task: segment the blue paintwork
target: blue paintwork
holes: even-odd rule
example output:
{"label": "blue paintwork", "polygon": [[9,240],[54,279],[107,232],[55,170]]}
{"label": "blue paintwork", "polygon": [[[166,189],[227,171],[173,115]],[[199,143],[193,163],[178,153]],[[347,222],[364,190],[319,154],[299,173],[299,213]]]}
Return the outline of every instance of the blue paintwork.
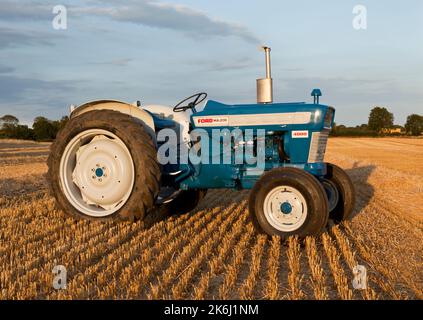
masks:
{"label": "blue paintwork", "polygon": [[95,171],[96,176],[98,177],[102,177],[103,176],[103,172],[102,168],[97,168]]}
{"label": "blue paintwork", "polygon": [[311,91],[311,96],[315,97],[314,98],[314,102],[315,104],[319,104],[319,97],[323,96],[322,95],[321,90],[319,89],[313,89],[312,93]]}
{"label": "blue paintwork", "polygon": [[292,211],[292,207],[290,203],[288,202],[284,202],[283,204],[282,202],[280,209],[283,214],[290,214]]}
{"label": "blue paintwork", "polygon": [[321,90],[319,89],[313,89],[312,94],[311,92],[311,96],[316,97],[318,97],[322,96]]}
{"label": "blue paintwork", "polygon": [[[230,115],[242,115],[253,114],[280,113],[285,112],[289,113],[294,112],[311,112],[312,114],[310,123],[306,125],[302,124],[288,125],[266,125],[250,126],[247,128],[258,129],[265,129],[266,132],[273,131],[284,131],[288,133],[294,130],[309,130],[309,139],[292,139],[291,135],[286,134],[284,140],[285,148],[291,160],[291,163],[307,163],[309,146],[312,132],[319,132],[324,130],[323,118],[329,107],[325,105],[315,104],[307,104],[303,102],[291,103],[258,104],[236,105],[226,105],[210,100],[206,105],[203,111],[193,114],[192,117],[197,116]],[[211,135],[212,129],[220,128],[221,129],[227,127],[204,127]],[[228,127],[229,130],[236,129],[233,127]]]}
{"label": "blue paintwork", "polygon": [[149,111],[144,109],[144,111],[145,111],[151,115],[153,119],[156,131],[158,131],[165,128],[172,128],[176,126],[176,122],[172,120],[168,119],[163,119],[165,118],[160,117],[153,113]]}
{"label": "blue paintwork", "polygon": [[[207,134],[206,138],[209,142],[211,155],[211,145],[212,129],[255,129],[253,130],[264,129],[266,133],[265,164],[265,171],[280,167],[293,167],[302,169],[318,177],[326,175],[326,163],[307,163],[312,133],[317,132],[328,131],[333,125],[334,115],[329,123],[325,123],[325,116],[327,112],[334,112],[334,108],[320,104],[308,104],[303,102],[285,103],[257,104],[228,105],[209,100],[202,111],[195,113],[191,116],[192,129],[196,127],[192,117],[200,116],[231,115],[247,115],[281,113],[310,112],[311,118],[308,124],[257,125],[245,127],[201,127]],[[246,157],[243,164],[235,164],[235,155],[232,151],[230,164],[212,164],[212,159],[206,164],[193,165],[192,163],[174,166],[163,166],[164,173],[169,172],[182,171],[173,180],[174,186],[184,190],[189,189],[227,188],[242,189],[251,189],[263,173],[257,170],[253,165],[246,164]],[[152,114],[156,130],[176,126],[173,120],[164,120]],[[309,130],[308,138],[292,138],[292,131]],[[277,141],[278,136],[283,139],[283,148],[286,156],[285,160],[280,158]]]}

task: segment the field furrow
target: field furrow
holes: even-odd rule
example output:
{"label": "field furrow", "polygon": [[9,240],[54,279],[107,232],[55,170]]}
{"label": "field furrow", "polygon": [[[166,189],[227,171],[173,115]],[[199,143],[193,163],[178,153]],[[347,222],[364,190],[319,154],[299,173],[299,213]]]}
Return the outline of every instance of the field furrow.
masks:
{"label": "field furrow", "polygon": [[[351,178],[356,190],[357,201],[351,219],[337,226],[330,221],[323,234],[305,239],[290,237],[287,241],[257,233],[249,219],[248,204],[249,191],[211,190],[191,213],[180,215],[169,213],[164,209],[153,211],[145,221],[132,223],[87,221],[68,218],[56,208],[54,199],[49,195],[45,176],[49,144],[42,144],[9,140],[0,141],[0,299],[284,299],[365,299],[423,299],[423,139],[363,138],[356,139],[330,138],[325,160],[343,168]],[[58,265],[65,265],[67,272],[66,289],[56,290],[53,286],[54,277],[53,268]]]}

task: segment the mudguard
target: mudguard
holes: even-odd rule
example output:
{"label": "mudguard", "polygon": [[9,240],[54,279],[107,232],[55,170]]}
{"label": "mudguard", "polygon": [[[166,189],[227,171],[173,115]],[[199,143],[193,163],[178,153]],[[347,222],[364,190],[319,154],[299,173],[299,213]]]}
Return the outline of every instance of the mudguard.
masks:
{"label": "mudguard", "polygon": [[143,122],[148,132],[156,142],[155,132],[155,128],[154,123],[152,116],[144,110],[133,105],[125,102],[114,100],[97,100],[95,101],[88,102],[78,107],[71,111],[70,118],[76,117],[86,112],[94,110],[112,110],[116,111],[133,116]]}

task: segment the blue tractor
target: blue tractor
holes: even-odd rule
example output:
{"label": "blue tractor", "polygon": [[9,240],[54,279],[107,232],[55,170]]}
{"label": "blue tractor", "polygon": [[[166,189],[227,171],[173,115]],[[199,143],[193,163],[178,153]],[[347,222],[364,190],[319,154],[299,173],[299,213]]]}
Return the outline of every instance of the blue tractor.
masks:
{"label": "blue tractor", "polygon": [[270,48],[264,46],[266,66],[266,78],[257,80],[257,104],[228,105],[210,100],[204,103],[207,93],[198,93],[180,102],[174,107],[155,105],[142,106],[139,102],[133,104],[112,100],[97,100],[71,109],[70,120],[60,132],[52,145],[48,163],[48,179],[51,190],[60,209],[73,217],[99,220],[116,218],[133,221],[142,219],[159,208],[165,208],[172,213],[185,213],[194,209],[209,189],[251,189],[249,197],[249,214],[258,231],[271,235],[278,235],[284,239],[292,235],[303,237],[320,233],[330,219],[339,222],[349,217],[354,207],[355,195],[353,185],[348,175],[341,168],[323,161],[329,133],[334,121],[335,108],[318,103],[321,93],[319,89],[313,89],[314,103],[273,103],[272,83],[270,61]]}

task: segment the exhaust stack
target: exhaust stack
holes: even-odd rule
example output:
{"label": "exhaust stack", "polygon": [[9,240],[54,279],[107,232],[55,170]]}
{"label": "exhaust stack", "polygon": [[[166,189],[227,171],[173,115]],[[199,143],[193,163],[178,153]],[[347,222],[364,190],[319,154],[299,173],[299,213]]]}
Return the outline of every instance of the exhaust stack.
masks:
{"label": "exhaust stack", "polygon": [[271,48],[265,46],[261,48],[265,51],[266,76],[266,78],[262,79],[257,79],[257,103],[262,104],[268,103],[272,103],[273,101],[273,81],[271,77],[271,73],[270,54]]}

